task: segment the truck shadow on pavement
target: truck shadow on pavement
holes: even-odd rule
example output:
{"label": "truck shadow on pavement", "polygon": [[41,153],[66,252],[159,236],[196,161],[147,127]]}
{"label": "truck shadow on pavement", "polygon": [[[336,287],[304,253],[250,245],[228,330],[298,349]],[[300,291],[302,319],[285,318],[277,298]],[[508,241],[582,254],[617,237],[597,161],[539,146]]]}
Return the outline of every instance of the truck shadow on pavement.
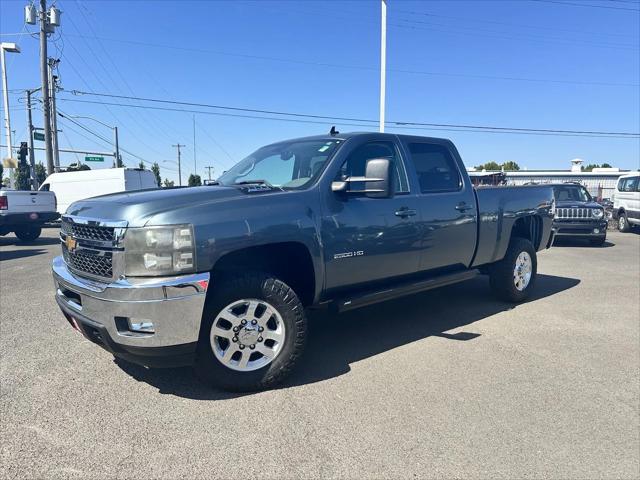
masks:
{"label": "truck shadow on pavement", "polygon": [[13,236],[8,236],[4,237],[0,237],[0,247],[4,247],[13,246],[17,247],[26,246],[43,246],[60,244],[60,239],[57,237],[40,237],[35,240],[28,242],[24,242],[20,241],[17,237]]}
{"label": "truck shadow on pavement", "polygon": [[0,261],[5,261],[12,260],[34,256],[43,254],[47,253],[47,249],[37,248],[33,248],[31,249],[7,250],[0,250]]}
{"label": "truck shadow on pavement", "polygon": [[[322,381],[348,373],[353,363],[429,337],[438,337],[454,341],[471,341],[481,335],[471,331],[450,331],[467,326],[501,312],[519,307],[515,305],[495,300],[489,289],[487,277],[478,277],[466,282],[401,298],[339,315],[321,311],[311,313],[307,347],[296,371],[280,388],[288,388]],[[133,377],[156,387],[160,393],[201,400],[226,400],[247,394],[236,394],[215,390],[200,382],[190,368],[158,369],[148,369],[116,359],[115,363],[125,372]],[[572,288],[581,282],[577,279],[540,274],[530,303]]]}

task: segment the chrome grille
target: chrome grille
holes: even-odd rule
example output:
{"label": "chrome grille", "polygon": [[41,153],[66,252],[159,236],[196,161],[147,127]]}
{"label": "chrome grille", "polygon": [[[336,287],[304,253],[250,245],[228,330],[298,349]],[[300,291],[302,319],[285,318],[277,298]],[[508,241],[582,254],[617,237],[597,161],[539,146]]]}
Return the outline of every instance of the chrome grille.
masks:
{"label": "chrome grille", "polygon": [[61,224],[61,230],[66,234],[71,234],[74,238],[79,239],[107,242],[112,242],[114,239],[114,233],[115,229],[112,227],[92,226],[76,223],[69,222],[63,220]]}
{"label": "chrome grille", "polygon": [[556,218],[561,219],[578,219],[576,220],[585,219],[589,219],[592,217],[592,213],[591,213],[593,209],[589,208],[556,208]]}
{"label": "chrome grille", "polygon": [[111,252],[102,252],[83,249],[70,252],[63,242],[62,247],[63,257],[66,264],[71,268],[79,272],[103,278],[113,278],[113,257]]}

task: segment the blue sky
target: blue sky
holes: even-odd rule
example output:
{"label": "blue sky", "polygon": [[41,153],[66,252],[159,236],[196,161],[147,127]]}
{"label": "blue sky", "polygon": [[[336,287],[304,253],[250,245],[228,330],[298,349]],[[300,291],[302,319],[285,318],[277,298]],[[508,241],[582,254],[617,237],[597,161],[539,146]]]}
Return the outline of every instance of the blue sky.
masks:
{"label": "blue sky", "polygon": [[[163,178],[177,179],[174,143],[187,144],[183,151],[183,179],[194,170],[193,113],[80,103],[76,100],[127,104],[126,100],[71,95],[76,90],[271,110],[374,119],[378,117],[380,6],[379,1],[327,1],[113,2],[64,0],[55,3],[63,11],[62,26],[50,41],[50,54],[61,59],[59,71],[64,92],[59,93],[58,109],[69,115],[89,115],[120,129],[120,143],[128,152],[161,165]],[[389,120],[559,129],[640,132],[640,4],[634,0],[508,1],[388,1],[387,116]],[[514,160],[527,169],[568,168],[570,159],[580,157],[587,163],[607,162],[622,168],[639,168],[640,139],[543,136],[387,128],[387,131],[449,137],[456,143],[467,165]],[[258,147],[276,140],[326,132],[335,123],[341,131],[366,129],[362,127],[339,126],[341,122],[297,123],[196,114],[197,172],[206,178],[206,164],[215,167],[215,176]],[[22,54],[7,54],[12,121],[18,142],[27,138],[24,105],[17,90],[39,86],[38,42],[23,31],[23,1],[0,1],[1,41],[19,41]],[[105,151],[113,148],[74,125],[61,120],[60,146]],[[109,140],[111,131],[89,120],[77,120]],[[125,152],[122,157],[129,166],[137,165],[138,159]],[[62,165],[76,161],[75,155],[61,154]],[[36,111],[36,125],[42,125],[42,111]]]}

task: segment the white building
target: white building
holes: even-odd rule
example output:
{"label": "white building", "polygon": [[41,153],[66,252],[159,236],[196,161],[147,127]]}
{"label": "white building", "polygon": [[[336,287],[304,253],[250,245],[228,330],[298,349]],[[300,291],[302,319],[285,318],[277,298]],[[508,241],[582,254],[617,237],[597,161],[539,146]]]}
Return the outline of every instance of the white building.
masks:
{"label": "white building", "polygon": [[[590,194],[597,198],[611,198],[619,177],[630,172],[627,170],[623,170],[616,168],[596,168],[589,172],[585,172],[581,171],[583,161],[580,159],[571,160],[571,170],[530,170],[508,171],[503,172],[507,185],[521,185],[529,183],[553,183],[578,182],[587,188]],[[468,170],[470,176],[475,177],[501,173],[500,171],[480,171],[473,168]]]}

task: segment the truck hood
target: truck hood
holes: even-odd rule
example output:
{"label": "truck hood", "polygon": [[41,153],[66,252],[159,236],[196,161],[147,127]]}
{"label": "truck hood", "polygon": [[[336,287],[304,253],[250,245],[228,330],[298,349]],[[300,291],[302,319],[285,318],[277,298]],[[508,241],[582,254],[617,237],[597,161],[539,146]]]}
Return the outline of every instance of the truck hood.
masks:
{"label": "truck hood", "polygon": [[559,208],[604,208],[599,203],[595,202],[581,202],[573,200],[574,201],[558,201],[555,205]]}
{"label": "truck hood", "polygon": [[130,227],[138,227],[145,226],[154,215],[183,207],[200,205],[204,206],[246,196],[241,190],[232,187],[212,186],[147,190],[110,194],[79,201],[71,204],[65,214],[107,221],[127,221]]}

